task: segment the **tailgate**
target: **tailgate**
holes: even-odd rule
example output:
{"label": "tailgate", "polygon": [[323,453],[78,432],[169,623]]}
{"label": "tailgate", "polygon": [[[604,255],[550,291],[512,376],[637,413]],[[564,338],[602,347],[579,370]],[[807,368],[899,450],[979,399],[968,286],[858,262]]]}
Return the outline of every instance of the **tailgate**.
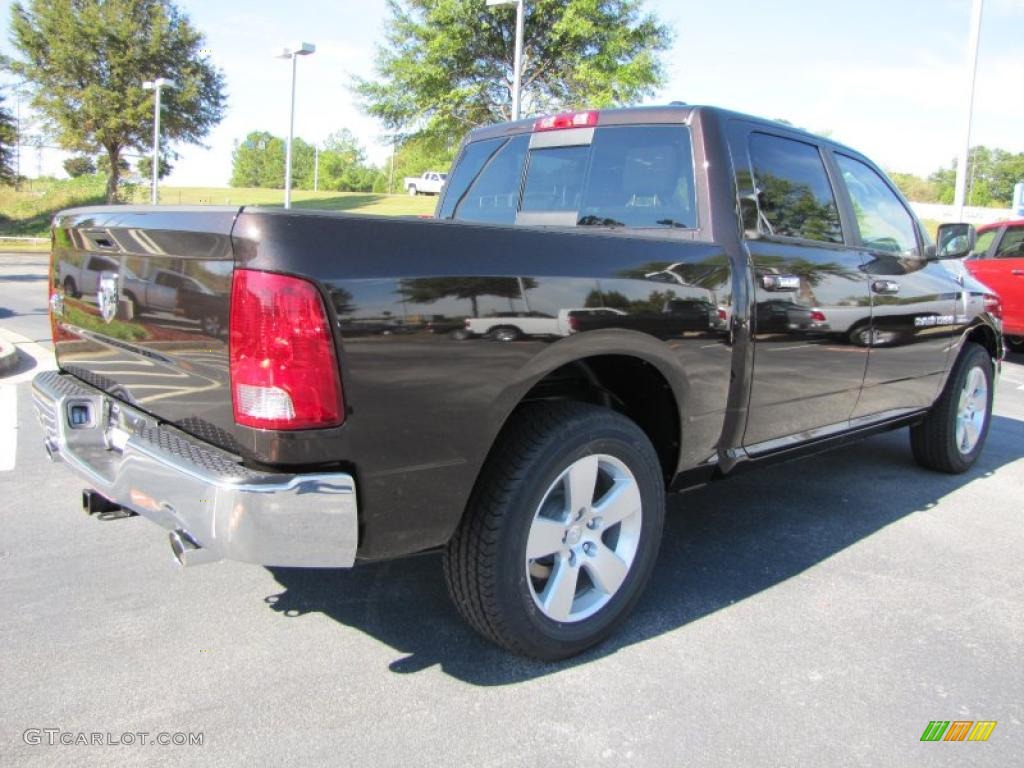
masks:
{"label": "tailgate", "polygon": [[55,218],[50,283],[55,348],[60,368],[136,407],[220,447],[238,452],[228,377],[228,313],[233,260],[231,234],[238,208],[167,209],[108,207],[66,211]]}

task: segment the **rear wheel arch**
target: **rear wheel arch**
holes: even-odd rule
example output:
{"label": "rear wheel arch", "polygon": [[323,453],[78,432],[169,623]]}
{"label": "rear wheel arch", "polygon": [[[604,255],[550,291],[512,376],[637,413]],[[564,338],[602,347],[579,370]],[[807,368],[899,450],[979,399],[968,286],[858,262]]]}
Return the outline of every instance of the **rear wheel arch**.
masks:
{"label": "rear wheel arch", "polygon": [[[559,354],[558,346],[570,347],[568,339],[550,347],[521,370],[523,376],[506,388],[494,405],[495,421],[492,425],[493,437],[488,448],[488,458],[502,438],[519,408],[528,403],[540,400],[566,400],[590,403],[607,407],[630,418],[647,434],[658,454],[666,487],[676,474],[682,445],[688,378],[676,359],[660,348],[664,345],[645,334],[611,331],[613,335],[623,334],[632,337],[627,342],[597,354],[568,354],[567,349]],[[595,331],[578,337],[582,343],[586,337],[606,333]],[[592,338],[586,348],[597,346]]]}

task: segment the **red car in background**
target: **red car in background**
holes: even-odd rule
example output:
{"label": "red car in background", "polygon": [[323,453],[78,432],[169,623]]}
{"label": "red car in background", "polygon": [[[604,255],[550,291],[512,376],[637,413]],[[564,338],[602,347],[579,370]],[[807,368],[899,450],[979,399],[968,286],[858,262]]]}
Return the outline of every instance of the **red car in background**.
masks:
{"label": "red car in background", "polygon": [[1000,298],[1002,303],[1004,334],[1009,345],[1015,352],[1024,352],[1024,219],[990,224],[978,228],[978,234],[974,251],[965,261],[965,265],[976,278],[991,288]]}

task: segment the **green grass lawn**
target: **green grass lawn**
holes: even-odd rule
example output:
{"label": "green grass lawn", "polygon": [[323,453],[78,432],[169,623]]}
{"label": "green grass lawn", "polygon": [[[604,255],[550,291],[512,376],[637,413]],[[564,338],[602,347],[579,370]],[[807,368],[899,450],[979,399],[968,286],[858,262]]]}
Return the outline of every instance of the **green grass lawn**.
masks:
{"label": "green grass lawn", "polygon": [[[72,207],[104,204],[104,179],[92,176],[69,180],[35,180],[25,183],[19,191],[9,187],[0,187],[0,236],[48,237],[51,218],[58,211]],[[437,198],[433,196],[417,196],[343,192],[294,190],[292,195],[293,207],[381,215],[421,215],[433,213]],[[252,188],[182,187],[168,186],[160,188],[160,204],[165,205],[226,205],[231,206],[254,205],[273,207],[283,207],[283,190]],[[149,188],[136,187],[129,196],[128,202],[145,205],[149,199]],[[0,240],[0,249],[22,249],[19,244],[4,245]]]}
{"label": "green grass lawn", "polygon": [[[0,187],[0,236],[48,237],[51,217],[58,211],[72,207],[103,204],[105,181],[102,177],[88,176],[69,180],[35,180],[28,182],[19,191],[9,187]],[[354,193],[322,191],[293,190],[293,207],[303,209],[316,209],[380,215],[421,215],[433,213],[437,198],[433,196],[412,197],[404,194]],[[255,188],[201,187],[181,187],[165,186],[160,189],[160,204],[165,205],[218,205],[231,206],[254,205],[273,207],[283,207],[283,190]],[[33,245],[0,241],[0,250],[48,250],[48,245]],[[140,185],[130,193],[130,203],[147,204],[149,197],[149,189]],[[938,222],[925,219],[922,223],[934,238]]]}

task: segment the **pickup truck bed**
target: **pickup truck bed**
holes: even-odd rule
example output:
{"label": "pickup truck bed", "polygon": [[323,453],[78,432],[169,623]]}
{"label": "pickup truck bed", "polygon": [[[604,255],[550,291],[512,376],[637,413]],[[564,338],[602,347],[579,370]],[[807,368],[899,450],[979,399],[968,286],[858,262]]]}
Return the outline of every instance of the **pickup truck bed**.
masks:
{"label": "pickup truck bed", "polygon": [[[577,113],[540,124],[529,121],[474,131],[460,153],[432,221],[262,209],[91,208],[67,211],[55,218],[51,305],[59,373],[36,380],[37,405],[52,455],[66,460],[103,499],[149,517],[172,531],[172,545],[184,564],[226,557],[271,565],[342,566],[442,547],[452,596],[471,625],[514,651],[543,658],[568,656],[602,639],[638,598],[658,547],[663,493],[883,429],[913,425],[915,456],[928,467],[960,472],[977,458],[987,429],[993,377],[1002,355],[998,300],[953,261],[940,260],[916,219],[878,170],[854,150],[769,122],[710,108],[669,108]],[[566,332],[504,339],[437,330],[496,315],[565,318]],[[165,311],[137,312],[125,289],[152,275],[181,274]],[[65,291],[62,277],[99,253],[119,270],[100,272],[95,293]],[[872,219],[853,214],[865,201],[884,200]]]}

